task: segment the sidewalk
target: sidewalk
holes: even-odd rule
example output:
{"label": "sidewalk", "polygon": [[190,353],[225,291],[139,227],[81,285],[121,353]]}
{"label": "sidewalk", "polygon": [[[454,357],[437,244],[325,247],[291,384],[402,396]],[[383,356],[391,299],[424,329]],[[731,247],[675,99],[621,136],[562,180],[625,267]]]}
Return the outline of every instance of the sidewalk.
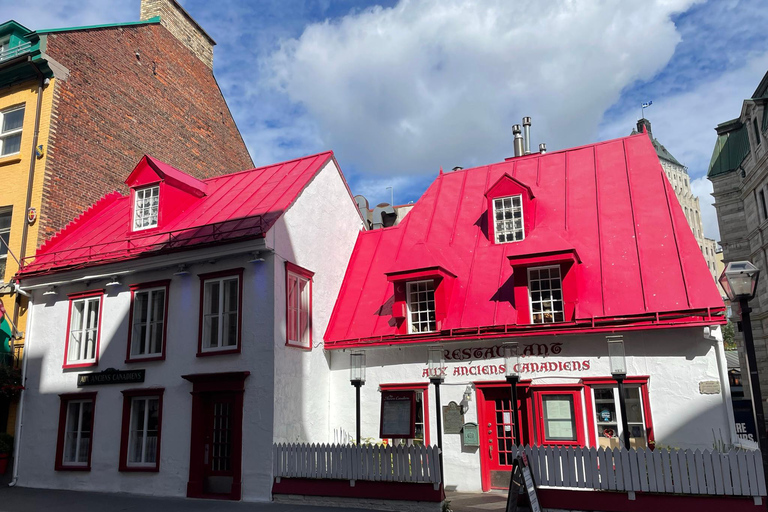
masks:
{"label": "sidewalk", "polygon": [[29,512],[46,511],[67,512],[106,511],[133,512],[208,512],[212,511],[223,512],[372,512],[367,509],[269,503],[248,503],[217,500],[201,500],[195,499],[142,497],[130,494],[48,490],[15,487],[11,488],[3,486],[0,490],[0,512]]}

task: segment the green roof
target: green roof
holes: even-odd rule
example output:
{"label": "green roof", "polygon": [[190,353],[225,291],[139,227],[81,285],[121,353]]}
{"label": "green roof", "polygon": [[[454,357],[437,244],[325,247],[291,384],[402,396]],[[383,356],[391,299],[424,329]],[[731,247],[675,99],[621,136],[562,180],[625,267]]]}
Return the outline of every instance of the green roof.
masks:
{"label": "green roof", "polygon": [[733,120],[718,126],[718,136],[710,163],[707,175],[709,178],[736,170],[750,151],[749,139],[746,125],[739,124],[738,128],[728,131],[724,131],[731,126],[723,126],[733,123]]}
{"label": "green roof", "polygon": [[[651,139],[653,147],[656,151],[658,157],[676,165],[683,167],[686,167],[676,159],[655,137]],[[635,135],[639,133],[636,129],[632,129],[631,135]]]}
{"label": "green roof", "polygon": [[34,34],[45,34],[61,32],[72,31],[95,29],[121,27],[151,24],[156,23],[160,23],[160,15],[146,20],[130,22],[117,23],[96,25],[60,28],[44,29],[35,31]]}

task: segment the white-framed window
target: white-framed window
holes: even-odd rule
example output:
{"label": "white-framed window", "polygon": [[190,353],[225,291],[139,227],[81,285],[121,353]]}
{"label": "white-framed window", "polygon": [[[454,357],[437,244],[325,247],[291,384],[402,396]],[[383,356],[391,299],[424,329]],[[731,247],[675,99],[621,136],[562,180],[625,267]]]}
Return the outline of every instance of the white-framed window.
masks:
{"label": "white-framed window", "polygon": [[[592,386],[596,431],[599,447],[616,448],[622,446],[621,439],[623,439],[623,423],[620,409],[618,387],[614,386]],[[630,433],[630,446],[634,448],[646,447],[647,441],[646,425],[640,386],[624,385],[627,422]]]}
{"label": "white-framed window", "polygon": [[564,322],[564,304],[562,294],[562,280],[559,266],[528,268],[528,283],[531,318],[531,322],[536,324]]}
{"label": "white-framed window", "polygon": [[159,436],[160,398],[156,396],[131,397],[129,426],[128,447],[126,464],[130,467],[156,467],[158,460],[158,452],[157,448]]}
{"label": "white-framed window", "polygon": [[410,333],[423,333],[436,331],[435,300],[434,280],[407,282],[408,331]]}
{"label": "white-framed window", "polygon": [[287,271],[287,324],[286,328],[287,344],[298,346],[304,348],[311,348],[311,286],[312,280],[307,277],[291,271]]}
{"label": "white-framed window", "polygon": [[101,296],[94,296],[71,300],[71,311],[66,364],[84,364],[96,362],[98,347],[99,325]]}
{"label": "white-framed window", "polygon": [[133,290],[133,303],[131,325],[131,338],[130,359],[138,359],[159,356],[163,354],[163,348],[165,327],[166,294],[167,288],[164,286]]}
{"label": "white-framed window", "polygon": [[159,185],[156,185],[140,189],[136,189],[134,202],[133,223],[134,230],[142,230],[157,227],[158,223],[159,201]]}
{"label": "white-framed window", "polygon": [[10,238],[10,234],[12,217],[12,209],[0,209],[0,282],[4,281],[8,252],[8,246]]}
{"label": "white-framed window", "polygon": [[209,352],[234,349],[238,347],[239,323],[239,307],[240,279],[238,275],[206,279],[203,283],[203,318],[202,351]]}
{"label": "white-framed window", "polygon": [[523,216],[522,195],[508,196],[510,197],[496,198],[493,201],[494,213],[494,234],[496,243],[505,243],[519,241],[523,240],[525,235],[524,230]]}
{"label": "white-framed window", "polygon": [[64,445],[62,459],[62,465],[71,466],[87,466],[89,461],[90,444],[92,435],[93,403],[93,399],[86,399],[84,400],[68,400],[66,407],[66,415],[64,437]]}
{"label": "white-framed window", "polygon": [[21,148],[21,143],[23,123],[25,110],[25,106],[18,106],[0,112],[0,157],[19,153]]}

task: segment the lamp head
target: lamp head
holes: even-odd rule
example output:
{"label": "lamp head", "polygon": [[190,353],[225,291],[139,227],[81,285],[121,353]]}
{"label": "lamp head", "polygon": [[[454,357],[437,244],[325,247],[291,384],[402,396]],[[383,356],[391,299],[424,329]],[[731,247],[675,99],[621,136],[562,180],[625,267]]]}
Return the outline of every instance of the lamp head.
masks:
{"label": "lamp head", "polygon": [[626,376],[627,370],[625,351],[623,335],[607,335],[606,339],[608,343],[608,349],[612,376]]}
{"label": "lamp head", "polygon": [[431,346],[428,350],[428,373],[431,380],[439,380],[441,383],[444,379],[443,371],[444,363],[444,358],[442,346]]}
{"label": "lamp head", "polygon": [[366,377],[366,357],[364,351],[361,350],[352,352],[350,356],[350,381],[353,383],[357,383],[364,384]]}
{"label": "lamp head", "polygon": [[738,302],[742,300],[750,300],[755,297],[756,286],[759,278],[760,270],[749,261],[736,261],[728,263],[719,279],[720,284],[730,300],[733,302]]}

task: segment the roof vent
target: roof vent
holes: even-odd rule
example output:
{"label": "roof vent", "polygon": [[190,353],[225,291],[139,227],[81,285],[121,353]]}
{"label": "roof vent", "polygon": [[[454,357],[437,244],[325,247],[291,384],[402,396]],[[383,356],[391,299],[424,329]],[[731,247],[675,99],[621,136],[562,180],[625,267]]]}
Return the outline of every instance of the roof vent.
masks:
{"label": "roof vent", "polygon": [[521,132],[521,127],[518,123],[513,126],[514,142],[514,156],[517,157],[522,156],[524,149],[524,145],[523,138]]}
{"label": "roof vent", "polygon": [[539,152],[540,154],[544,154],[547,152],[546,147],[546,143],[540,143],[539,146]]}
{"label": "roof vent", "polygon": [[524,138],[524,154],[527,155],[531,153],[530,148],[530,137],[531,117],[523,117],[522,122],[523,120]]}
{"label": "roof vent", "polygon": [[451,170],[455,172],[456,171],[463,170],[464,168],[460,166],[456,166]]}

